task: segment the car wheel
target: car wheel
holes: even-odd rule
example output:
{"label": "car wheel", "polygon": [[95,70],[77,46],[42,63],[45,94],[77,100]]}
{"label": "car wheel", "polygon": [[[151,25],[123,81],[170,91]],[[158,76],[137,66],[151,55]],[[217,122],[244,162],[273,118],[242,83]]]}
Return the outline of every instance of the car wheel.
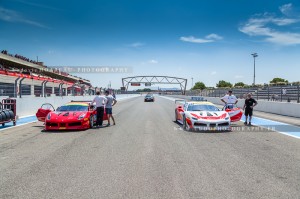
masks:
{"label": "car wheel", "polygon": [[91,114],[90,119],[90,128],[93,128],[94,126],[94,118]]}
{"label": "car wheel", "polygon": [[177,116],[177,111],[175,109],[175,119],[176,123],[178,119]]}

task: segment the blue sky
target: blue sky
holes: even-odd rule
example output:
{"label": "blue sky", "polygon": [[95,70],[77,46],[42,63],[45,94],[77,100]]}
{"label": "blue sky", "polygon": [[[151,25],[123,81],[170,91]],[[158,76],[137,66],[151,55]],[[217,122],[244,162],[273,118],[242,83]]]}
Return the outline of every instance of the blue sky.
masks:
{"label": "blue sky", "polygon": [[12,53],[17,53],[33,59],[37,56],[49,66],[127,66],[132,68],[133,73],[117,74],[74,74],[89,79],[96,86],[106,87],[111,80],[112,87],[121,87],[121,77],[140,75],[163,75],[183,77],[188,79],[190,88],[192,76],[195,81],[202,81],[208,86],[214,86],[220,80],[225,80],[234,83],[242,81],[250,85],[253,81],[253,60],[251,53],[255,52],[259,55],[256,60],[256,83],[266,83],[275,77],[281,77],[293,81],[299,81],[300,64],[300,2],[295,0],[286,1],[282,0],[271,1],[267,0],[230,0],[226,1],[212,0],[127,0],[86,1],[32,0],[0,0],[0,49],[5,49]]}

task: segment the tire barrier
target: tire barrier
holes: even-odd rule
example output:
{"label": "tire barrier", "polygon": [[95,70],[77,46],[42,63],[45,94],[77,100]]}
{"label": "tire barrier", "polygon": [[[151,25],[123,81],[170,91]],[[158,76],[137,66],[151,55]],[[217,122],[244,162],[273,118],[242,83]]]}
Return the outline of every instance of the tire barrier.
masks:
{"label": "tire barrier", "polygon": [[3,127],[4,125],[4,124],[12,121],[14,125],[16,124],[16,120],[14,111],[8,108],[16,109],[15,108],[15,100],[9,99],[4,99],[1,104],[1,101],[0,104],[0,125],[1,123]]}
{"label": "tire barrier", "polygon": [[0,114],[0,122],[11,120],[14,120],[15,116],[14,118],[14,113],[10,110],[2,110]]}

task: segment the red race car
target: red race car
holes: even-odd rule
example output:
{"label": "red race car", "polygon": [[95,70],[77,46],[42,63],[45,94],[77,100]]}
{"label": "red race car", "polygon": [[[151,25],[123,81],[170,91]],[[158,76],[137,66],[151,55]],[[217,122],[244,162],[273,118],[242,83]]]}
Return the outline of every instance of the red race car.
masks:
{"label": "red race car", "polygon": [[[42,105],[38,110],[36,114],[37,119],[45,124],[45,130],[79,130],[88,129],[93,127],[96,121],[96,111],[90,101],[72,101],[60,107],[55,111],[54,107],[48,103]],[[103,121],[108,119],[106,113],[104,113]]]}
{"label": "red race car", "polygon": [[240,121],[243,115],[242,109],[237,107],[236,104],[226,104],[223,108],[222,110],[228,112],[228,113],[230,117],[231,122],[235,122]]}

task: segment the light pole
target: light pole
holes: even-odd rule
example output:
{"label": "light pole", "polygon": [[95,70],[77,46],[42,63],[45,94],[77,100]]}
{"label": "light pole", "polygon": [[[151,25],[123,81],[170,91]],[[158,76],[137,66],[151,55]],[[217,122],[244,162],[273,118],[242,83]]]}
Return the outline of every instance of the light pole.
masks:
{"label": "light pole", "polygon": [[191,90],[193,87],[193,77],[191,78],[192,82],[192,85]]}
{"label": "light pole", "polygon": [[255,58],[259,56],[257,55],[259,54],[255,53],[250,54],[253,56],[254,60],[254,71],[253,82],[253,86],[255,86]]}

